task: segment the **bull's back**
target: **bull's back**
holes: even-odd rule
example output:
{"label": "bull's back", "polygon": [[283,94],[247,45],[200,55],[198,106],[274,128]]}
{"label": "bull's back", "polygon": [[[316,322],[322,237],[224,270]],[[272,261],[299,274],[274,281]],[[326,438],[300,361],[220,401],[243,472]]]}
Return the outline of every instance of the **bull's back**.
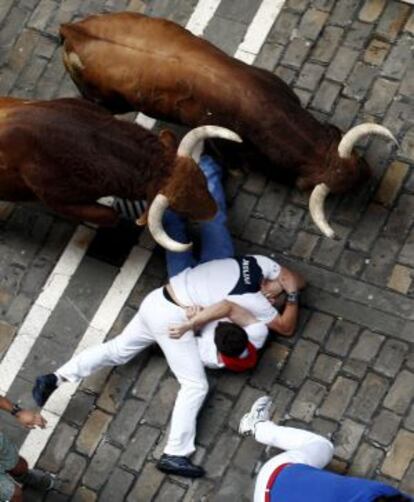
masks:
{"label": "bull's back", "polygon": [[10,157],[14,155],[18,152],[21,145],[17,137],[13,138],[10,134],[10,122],[12,121],[13,113],[17,108],[27,105],[28,101],[16,98],[6,97],[1,97],[0,100],[0,199],[12,201],[28,200],[33,198],[32,192],[26,185],[20,174],[17,163]]}
{"label": "bull's back", "polygon": [[80,89],[87,97],[101,102],[106,106],[120,111],[136,109],[161,118],[174,119],[190,125],[213,122],[212,112],[216,114],[219,107],[217,101],[217,89],[220,88],[220,102],[226,103],[233,116],[247,82],[251,77],[246,71],[246,65],[228,56],[208,42],[193,35],[188,31],[171,21],[129,13],[119,13],[90,17],[78,23],[62,25],[61,30],[65,48],[65,64]]}
{"label": "bull's back", "polygon": [[[49,101],[35,101],[24,104],[16,103],[4,108],[0,108],[0,159],[9,174],[5,184],[6,175],[0,172],[0,197],[7,198],[6,187],[8,192],[14,186],[18,195],[20,186],[25,183],[35,191],[46,189],[45,198],[48,187],[53,187],[54,197],[76,198],[81,190],[85,199],[95,199],[103,195],[117,195],[117,180],[122,179],[124,184],[134,190],[151,177],[151,159],[154,163],[162,148],[156,136],[132,124],[114,119],[109,113],[84,100],[70,99],[60,99]],[[23,199],[16,194],[15,200]]]}

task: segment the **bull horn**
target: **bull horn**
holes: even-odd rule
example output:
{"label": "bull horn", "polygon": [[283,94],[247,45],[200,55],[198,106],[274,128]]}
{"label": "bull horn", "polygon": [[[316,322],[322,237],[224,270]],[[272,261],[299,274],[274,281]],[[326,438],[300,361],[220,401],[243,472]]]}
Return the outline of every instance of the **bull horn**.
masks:
{"label": "bull horn", "polygon": [[[223,127],[209,125],[211,126],[200,126],[188,132],[181,141],[177,151],[177,156],[190,157],[196,149],[200,142],[202,142],[206,139],[211,138],[220,138],[241,143],[242,141],[239,135],[228,129]],[[196,151],[196,155],[199,155],[201,152]]]}
{"label": "bull horn", "polygon": [[324,203],[326,198],[330,191],[329,187],[324,183],[320,183],[316,185],[311,194],[309,201],[309,208],[311,216],[315,224],[323,234],[329,238],[336,239],[335,233],[327,221],[325,216],[324,209]]}
{"label": "bull horn", "polygon": [[384,126],[372,123],[365,123],[354,127],[345,134],[342,138],[338,146],[338,151],[339,157],[345,159],[350,157],[355,144],[361,139],[368,135],[374,134],[382,136],[391,140],[398,146],[398,142],[392,133]]}
{"label": "bull horn", "polygon": [[148,219],[147,221],[149,230],[156,242],[167,250],[175,252],[182,252],[186,251],[192,247],[192,243],[180,243],[170,238],[165,231],[162,224],[163,215],[169,204],[166,196],[161,194],[157,194],[152,202],[148,211]]}

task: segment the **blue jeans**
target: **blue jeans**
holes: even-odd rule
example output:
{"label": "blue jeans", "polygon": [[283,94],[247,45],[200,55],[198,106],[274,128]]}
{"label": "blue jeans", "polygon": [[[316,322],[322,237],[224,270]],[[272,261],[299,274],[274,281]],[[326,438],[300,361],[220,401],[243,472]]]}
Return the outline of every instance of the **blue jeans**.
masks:
{"label": "blue jeans", "polygon": [[[225,196],[221,181],[221,168],[211,157],[204,155],[200,159],[199,166],[205,175],[207,182],[209,191],[218,205],[218,211],[214,219],[200,224],[201,247],[199,260],[197,261],[193,254],[192,250],[181,253],[166,251],[166,256],[168,276],[172,277],[189,267],[193,267],[201,263],[216,259],[234,257],[234,247],[226,224],[227,220]],[[179,242],[188,242],[189,240],[185,218],[181,217],[169,208],[164,215],[163,224],[166,231],[170,237]]]}

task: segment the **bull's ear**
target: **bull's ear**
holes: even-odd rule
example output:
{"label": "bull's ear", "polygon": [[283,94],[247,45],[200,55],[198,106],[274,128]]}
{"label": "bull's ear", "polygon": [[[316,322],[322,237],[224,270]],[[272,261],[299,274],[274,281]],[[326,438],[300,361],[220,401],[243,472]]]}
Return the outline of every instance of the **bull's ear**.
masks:
{"label": "bull's ear", "polygon": [[178,141],[174,133],[171,131],[167,129],[162,129],[159,134],[159,138],[163,145],[169,150],[176,152],[178,147]]}

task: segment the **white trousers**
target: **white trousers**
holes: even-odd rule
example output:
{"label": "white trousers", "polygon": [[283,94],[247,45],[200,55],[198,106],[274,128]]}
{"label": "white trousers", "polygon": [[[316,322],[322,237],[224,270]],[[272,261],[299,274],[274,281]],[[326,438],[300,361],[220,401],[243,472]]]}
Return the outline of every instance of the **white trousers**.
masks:
{"label": "white trousers", "polygon": [[257,423],[255,430],[255,439],[259,442],[266,445],[275,447],[286,451],[268,460],[263,466],[259,472],[256,482],[254,496],[254,502],[264,502],[266,486],[269,479],[274,470],[281,465],[287,463],[300,463],[309,465],[318,468],[324,468],[332,459],[334,448],[331,442],[327,439],[314,433],[305,430],[289,427],[279,426],[270,421]]}
{"label": "white trousers", "polygon": [[208,391],[208,383],[193,332],[188,332],[179,339],[171,339],[168,334],[168,328],[175,323],[182,324],[186,319],[184,310],[171,302],[165,299],[161,287],[148,295],[142,303],[138,312],[120,335],[105,343],[87,349],[73,358],[55,372],[59,377],[72,382],[80,380],[105,367],[124,364],[153,343],[158,343],[162,350],[172,371],[180,384],[172,415],[170,433],[164,452],[171,455],[189,456],[195,449],[196,418]]}

